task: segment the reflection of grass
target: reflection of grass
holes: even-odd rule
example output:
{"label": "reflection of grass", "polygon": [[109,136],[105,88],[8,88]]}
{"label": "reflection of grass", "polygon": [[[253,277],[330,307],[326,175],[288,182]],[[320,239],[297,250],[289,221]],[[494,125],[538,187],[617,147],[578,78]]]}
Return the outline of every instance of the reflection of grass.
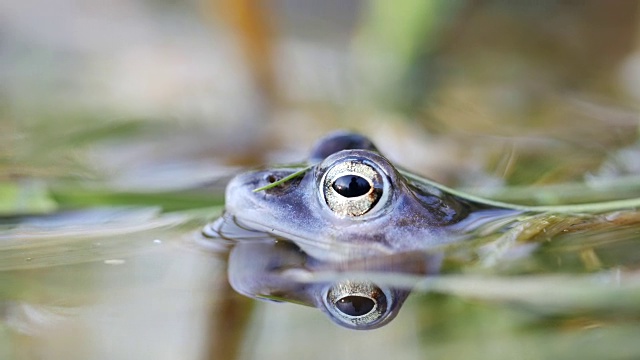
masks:
{"label": "reflection of grass", "polygon": [[[569,318],[540,317],[539,314],[525,311],[518,311],[509,306],[466,301],[455,297],[438,295],[427,295],[411,299],[407,305],[415,305],[412,310],[418,318],[416,322],[420,328],[419,334],[424,351],[430,358],[469,359],[513,359],[517,358],[536,359],[573,359],[638,358],[640,354],[640,344],[635,340],[640,333],[640,327],[637,322],[602,320],[585,315]],[[554,296],[550,293],[545,296]]]}

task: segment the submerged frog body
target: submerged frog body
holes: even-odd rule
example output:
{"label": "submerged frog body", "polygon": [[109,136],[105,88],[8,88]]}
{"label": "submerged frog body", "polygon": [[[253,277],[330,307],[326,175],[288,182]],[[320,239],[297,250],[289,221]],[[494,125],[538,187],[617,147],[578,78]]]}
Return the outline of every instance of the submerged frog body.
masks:
{"label": "submerged frog body", "polygon": [[462,235],[461,225],[472,213],[490,210],[485,206],[471,203],[448,194],[434,187],[404,177],[387,159],[377,152],[372,143],[361,135],[341,132],[333,134],[320,141],[314,148],[310,156],[311,167],[302,174],[271,188],[255,191],[301,170],[305,166],[280,168],[248,172],[235,177],[229,184],[226,191],[226,217],[232,216],[238,222],[248,227],[292,240],[313,256],[329,260],[340,260],[437,247],[460,239]]}

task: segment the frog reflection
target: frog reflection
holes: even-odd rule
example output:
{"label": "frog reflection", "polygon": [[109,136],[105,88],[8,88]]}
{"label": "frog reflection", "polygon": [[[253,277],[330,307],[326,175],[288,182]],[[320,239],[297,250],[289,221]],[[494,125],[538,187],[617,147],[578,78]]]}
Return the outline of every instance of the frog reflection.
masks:
{"label": "frog reflection", "polygon": [[[307,304],[323,309],[339,324],[356,329],[370,329],[386,324],[394,317],[410,290],[377,286],[374,282],[349,279],[323,284],[301,282],[289,277],[294,269],[311,273],[324,270],[344,272],[353,270],[431,274],[438,272],[437,255],[445,245],[467,238],[471,230],[487,221],[514,214],[514,210],[500,209],[458,198],[432,185],[401,174],[375,147],[366,137],[352,133],[339,132],[330,135],[318,142],[312,150],[307,164],[249,172],[236,176],[227,186],[225,215],[215,223],[205,228],[204,235],[235,240],[229,261],[229,281],[238,292],[255,297],[274,298]],[[275,244],[274,239],[287,240]]]}
{"label": "frog reflection", "polygon": [[[238,292],[244,295],[262,300],[279,301],[287,301],[314,307],[322,310],[336,323],[348,328],[361,330],[377,328],[386,324],[396,316],[411,290],[398,286],[390,286],[375,280],[375,274],[385,273],[426,275],[437,271],[441,257],[418,252],[397,254],[365,259],[355,259],[351,261],[329,262],[312,257],[303,251],[294,243],[286,240],[272,238],[267,235],[234,227],[238,225],[220,220],[206,229],[208,235],[213,236],[225,237],[224,231],[235,231],[235,238],[228,260],[228,276],[230,285]],[[313,275],[329,274],[328,279],[312,279]],[[356,279],[353,274],[361,274]],[[246,235],[239,235],[244,231]]]}

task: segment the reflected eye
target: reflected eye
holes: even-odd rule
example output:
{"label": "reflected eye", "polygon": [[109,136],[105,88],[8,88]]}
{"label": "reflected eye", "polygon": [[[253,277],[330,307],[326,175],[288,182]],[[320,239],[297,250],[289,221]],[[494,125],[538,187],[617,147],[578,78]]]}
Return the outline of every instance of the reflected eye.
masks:
{"label": "reflected eye", "polygon": [[352,159],[337,163],[328,169],[321,180],[321,190],[324,201],[333,212],[339,216],[343,216],[356,217],[364,215],[370,211],[384,198],[386,186],[382,175],[372,166],[361,160],[356,159]]}
{"label": "reflected eye", "polygon": [[388,314],[387,297],[383,291],[371,282],[343,281],[331,287],[326,294],[325,305],[334,319],[341,323],[350,327],[361,328],[369,328],[374,326]]}
{"label": "reflected eye", "polygon": [[349,316],[356,317],[362,316],[367,314],[374,309],[376,304],[375,301],[370,298],[363,296],[347,296],[340,299],[335,303],[336,308],[343,313]]}

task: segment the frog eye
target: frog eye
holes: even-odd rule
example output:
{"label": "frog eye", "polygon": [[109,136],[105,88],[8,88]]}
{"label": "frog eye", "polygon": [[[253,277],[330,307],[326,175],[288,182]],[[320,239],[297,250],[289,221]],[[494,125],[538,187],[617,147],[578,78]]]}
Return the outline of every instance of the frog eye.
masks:
{"label": "frog eye", "polygon": [[349,327],[363,329],[373,327],[388,315],[387,297],[382,289],[370,282],[343,281],[332,286],[327,292],[325,298],[325,306],[334,319],[339,323]]}
{"label": "frog eye", "polygon": [[374,167],[356,159],[352,159],[337,163],[326,172],[321,182],[322,186],[321,190],[324,201],[333,212],[339,216],[359,217],[365,214],[372,210],[385,196],[384,188],[385,184],[381,175]]}

